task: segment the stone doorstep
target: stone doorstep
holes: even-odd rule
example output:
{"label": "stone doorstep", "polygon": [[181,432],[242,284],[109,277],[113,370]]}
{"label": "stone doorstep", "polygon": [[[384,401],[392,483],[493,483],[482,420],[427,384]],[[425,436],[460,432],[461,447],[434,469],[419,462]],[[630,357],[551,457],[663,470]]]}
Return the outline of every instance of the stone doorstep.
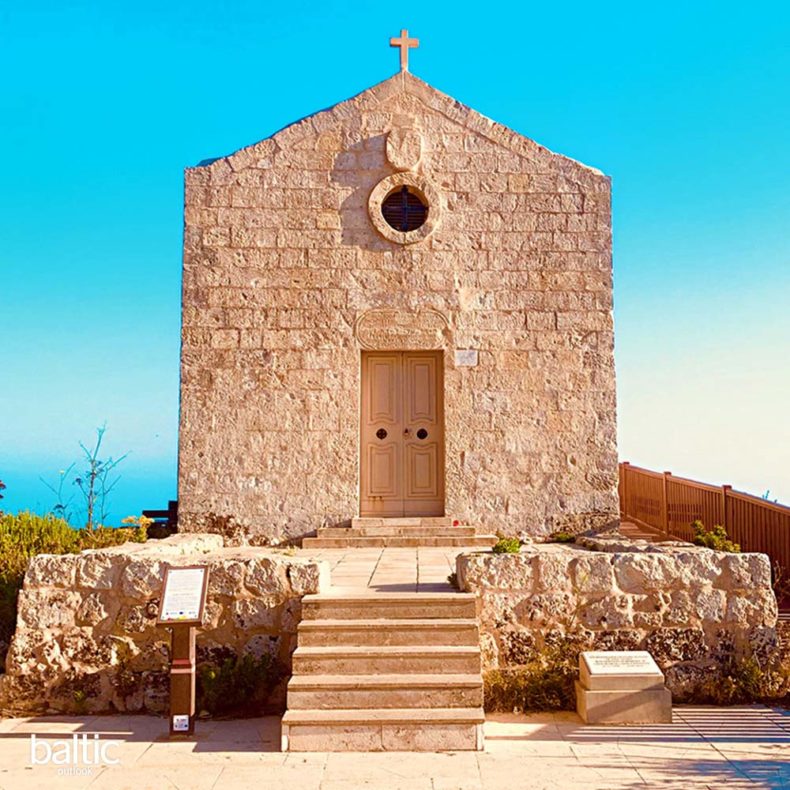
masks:
{"label": "stone doorstep", "polygon": [[425,645],[429,644],[444,645],[479,645],[479,629],[476,620],[460,618],[388,619],[384,629],[382,620],[367,619],[353,620],[332,619],[302,620],[298,627],[299,644],[306,646],[326,646],[338,644],[377,645]]}
{"label": "stone doorstep", "polygon": [[304,673],[339,674],[395,673],[428,673],[435,672],[441,674],[480,673],[480,652],[478,646],[328,646],[306,647],[299,645],[292,655],[293,675]]}
{"label": "stone doorstep", "polygon": [[476,534],[474,526],[441,527],[419,526],[401,526],[385,525],[383,526],[374,526],[342,528],[336,527],[322,527],[317,530],[318,537],[322,538],[399,537],[474,537]]}
{"label": "stone doorstep", "polygon": [[452,527],[453,517],[394,517],[390,518],[378,517],[354,517],[351,521],[352,528],[364,527]]}
{"label": "stone doorstep", "polygon": [[288,710],[282,720],[282,751],[436,751],[479,750],[483,749],[483,730],[484,714],[482,708],[434,708],[430,709],[344,710]]}
{"label": "stone doorstep", "polygon": [[337,619],[352,620],[435,619],[476,618],[476,595],[468,593],[404,593],[400,592],[383,594],[367,593],[360,594],[328,593],[305,595],[302,600],[302,620],[314,620]]}
{"label": "stone doorstep", "polygon": [[427,536],[415,537],[399,536],[339,537],[307,537],[302,539],[302,548],[306,549],[327,548],[354,548],[387,547],[404,548],[435,547],[486,548],[495,545],[498,539],[494,536],[477,535],[472,537],[435,537]]}
{"label": "stone doorstep", "polygon": [[363,709],[464,708],[481,707],[483,703],[483,692],[480,674],[438,675],[434,674],[321,675],[294,675],[288,685],[287,698],[288,710],[307,709]]}
{"label": "stone doorstep", "polygon": [[672,693],[666,688],[655,688],[636,690],[588,690],[580,682],[576,681],[577,712],[586,724],[631,724],[672,723]]}

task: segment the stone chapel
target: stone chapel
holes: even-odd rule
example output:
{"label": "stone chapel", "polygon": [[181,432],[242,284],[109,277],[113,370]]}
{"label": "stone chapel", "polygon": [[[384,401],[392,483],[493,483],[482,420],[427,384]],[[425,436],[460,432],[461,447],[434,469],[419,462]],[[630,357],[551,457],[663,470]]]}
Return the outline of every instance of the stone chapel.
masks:
{"label": "stone chapel", "polygon": [[[186,170],[178,521],[182,534],[104,549],[31,558],[19,596],[16,629],[0,679],[0,712],[47,713],[167,712],[169,671],[193,702],[170,716],[192,719],[195,689],[182,685],[190,664],[212,665],[237,655],[272,659],[247,712],[280,711],[282,751],[451,751],[484,749],[485,708],[511,710],[522,705],[538,661],[551,670],[582,650],[577,708],[586,722],[672,722],[671,701],[709,702],[712,687],[726,688],[744,656],[767,677],[778,648],[777,609],[768,555],[717,551],[676,541],[645,542],[605,528],[618,518],[609,178],[483,117],[408,73],[408,34],[401,33],[401,72],[349,100],[314,114],[253,145]],[[162,587],[165,567],[205,566],[206,611],[198,635],[181,620],[190,657],[169,663]],[[560,530],[591,533],[574,541],[538,540],[507,553],[475,550],[504,536],[541,536]],[[265,547],[288,542],[303,549],[282,551]],[[628,650],[612,663],[605,654]]]}
{"label": "stone chapel", "polygon": [[402,59],[400,72],[355,97],[300,120],[260,142],[186,170],[179,466],[179,529],[220,532],[232,540],[260,544],[294,541],[355,518],[440,517],[511,536],[599,526],[618,515],[614,355],[613,350],[610,179],[597,170],[551,151],[468,108],[412,75]]}

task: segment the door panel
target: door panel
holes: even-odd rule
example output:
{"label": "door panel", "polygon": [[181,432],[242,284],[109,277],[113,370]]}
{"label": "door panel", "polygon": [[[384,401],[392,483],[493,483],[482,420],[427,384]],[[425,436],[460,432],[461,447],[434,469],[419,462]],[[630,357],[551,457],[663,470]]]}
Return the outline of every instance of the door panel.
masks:
{"label": "door panel", "polygon": [[424,447],[407,446],[406,451],[407,456],[405,468],[407,473],[406,482],[406,497],[424,497],[435,498],[439,496],[437,469],[438,471],[438,453],[436,444]]}
{"label": "door panel", "polygon": [[444,449],[442,352],[363,352],[362,361],[360,514],[387,516],[417,515],[434,516],[444,514]]}
{"label": "door panel", "polygon": [[406,358],[407,414],[407,422],[413,422],[419,420],[436,421],[436,377],[437,359],[416,359],[410,356]]}
{"label": "door panel", "polygon": [[400,398],[401,380],[400,361],[397,355],[388,355],[383,357],[371,358],[369,368],[370,382],[369,393],[370,403],[369,414],[372,421],[395,424],[400,422]]}
{"label": "door panel", "polygon": [[370,474],[370,495],[380,497],[399,498],[400,494],[398,482],[399,470],[401,465],[399,455],[400,448],[393,442],[381,447],[372,446],[368,447]]}

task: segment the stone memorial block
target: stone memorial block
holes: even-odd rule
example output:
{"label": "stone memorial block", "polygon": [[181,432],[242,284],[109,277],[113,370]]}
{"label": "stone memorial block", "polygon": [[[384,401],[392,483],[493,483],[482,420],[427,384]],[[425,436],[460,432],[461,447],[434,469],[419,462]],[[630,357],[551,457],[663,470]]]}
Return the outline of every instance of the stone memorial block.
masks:
{"label": "stone memorial block", "polygon": [[664,676],[648,651],[590,651],[581,653],[579,660],[580,678],[576,683],[577,711],[585,723],[616,724],[672,723],[671,701],[671,693],[664,685]]}

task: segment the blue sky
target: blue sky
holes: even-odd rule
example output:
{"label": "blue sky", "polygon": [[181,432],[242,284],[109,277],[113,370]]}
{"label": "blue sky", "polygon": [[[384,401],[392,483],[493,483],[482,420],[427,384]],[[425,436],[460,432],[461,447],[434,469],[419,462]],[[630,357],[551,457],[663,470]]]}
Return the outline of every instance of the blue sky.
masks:
{"label": "blue sky", "polygon": [[337,2],[44,2],[7,0],[0,9],[0,152],[0,477],[8,486],[4,507],[46,509],[52,501],[38,477],[54,479],[105,420],[109,452],[129,452],[112,510],[114,520],[175,497],[183,168],[259,140],[294,120],[352,95],[397,71],[397,53],[386,44],[405,25],[422,43],[411,56],[412,71],[437,88],[552,149],[597,167],[613,177],[619,440],[623,459],[790,501],[790,309],[790,47],[790,12],[786,3],[668,2],[650,7],[632,3],[428,3],[417,6]]}

